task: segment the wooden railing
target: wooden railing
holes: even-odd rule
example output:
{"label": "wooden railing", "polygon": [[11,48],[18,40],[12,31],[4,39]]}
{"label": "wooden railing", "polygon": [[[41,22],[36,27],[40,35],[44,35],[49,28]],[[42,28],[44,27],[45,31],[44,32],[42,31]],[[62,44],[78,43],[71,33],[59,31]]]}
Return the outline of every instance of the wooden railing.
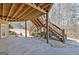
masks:
{"label": "wooden railing", "polygon": [[48,23],[49,25],[49,31],[54,32],[52,33],[57,34],[55,36],[61,41],[62,41],[63,43],[66,38],[65,30],[63,29],[62,29],[56,25],[50,22]]}
{"label": "wooden railing", "polygon": [[[64,42],[64,41],[67,37],[65,36],[67,36],[65,32],[65,29],[63,29],[52,23],[53,22],[48,21],[48,27],[49,31],[50,31],[55,34],[55,38],[56,36],[58,40],[62,42]],[[43,25],[46,29],[46,27],[45,24],[44,26],[45,22],[44,20],[40,20],[41,23],[43,23]]]}
{"label": "wooden railing", "polygon": [[[50,31],[56,35],[53,36],[57,37],[58,40],[62,42],[64,42],[64,41],[66,38],[65,30],[63,29],[62,29],[56,25],[49,21],[48,22],[48,27],[49,31]],[[46,29],[45,21],[44,20],[40,20],[38,19],[39,22],[42,23],[42,27],[45,27]]]}
{"label": "wooden railing", "polygon": [[63,36],[63,29],[62,29],[56,25],[50,22],[48,23],[49,25],[52,29],[53,30],[59,34],[61,36]]}

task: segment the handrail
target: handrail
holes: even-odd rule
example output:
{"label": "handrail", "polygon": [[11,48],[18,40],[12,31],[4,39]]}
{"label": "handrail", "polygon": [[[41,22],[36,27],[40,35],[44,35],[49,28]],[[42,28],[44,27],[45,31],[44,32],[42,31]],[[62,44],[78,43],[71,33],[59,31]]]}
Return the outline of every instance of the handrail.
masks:
{"label": "handrail", "polygon": [[[56,33],[57,35],[59,35],[57,36],[59,39],[62,38],[63,41],[64,41],[64,39],[66,38],[64,29],[61,29],[61,28],[49,21],[48,21],[48,27],[50,27],[48,28],[52,32]],[[38,19],[38,20],[41,23],[42,27],[45,27],[46,28],[46,25],[44,24],[45,21],[40,19],[40,20]],[[55,27],[55,28],[54,28]],[[58,36],[59,36],[59,37]]]}
{"label": "handrail", "polygon": [[64,30],[60,28],[56,25],[52,23],[49,24],[49,25],[52,29],[63,35],[62,33],[63,31]]}
{"label": "handrail", "polygon": [[52,23],[50,21],[48,22],[57,28],[62,31],[62,29],[56,25]]}
{"label": "handrail", "polygon": [[[66,37],[65,31],[66,30],[62,29],[56,25],[50,22],[52,25],[52,27],[55,26],[57,28],[55,29],[52,28],[53,31],[55,32],[62,37],[63,41]],[[55,30],[59,29],[61,32],[58,31],[58,32]],[[62,35],[61,36],[61,34],[62,34]]]}
{"label": "handrail", "polygon": [[62,37],[64,36],[59,33],[50,27],[49,26],[49,31],[50,29],[51,28],[51,30],[52,30]]}
{"label": "handrail", "polygon": [[[64,41],[65,38],[66,38],[65,32],[64,29],[62,29],[56,25],[49,21],[48,21],[49,26],[51,28],[51,30],[58,34],[58,35],[62,37],[62,39]],[[43,20],[40,20],[41,22],[45,22]],[[52,27],[50,26],[51,23]],[[55,28],[52,28],[54,26]],[[56,30],[59,30],[58,32]],[[45,26],[45,25],[44,25]],[[56,29],[55,29],[56,28]],[[60,32],[61,31],[61,32]]]}

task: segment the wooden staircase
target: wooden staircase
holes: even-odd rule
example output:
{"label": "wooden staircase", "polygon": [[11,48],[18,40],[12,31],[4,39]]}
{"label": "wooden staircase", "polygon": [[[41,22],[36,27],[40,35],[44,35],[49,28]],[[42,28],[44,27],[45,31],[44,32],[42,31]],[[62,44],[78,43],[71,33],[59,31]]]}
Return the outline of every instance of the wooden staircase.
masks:
{"label": "wooden staircase", "polygon": [[50,22],[48,23],[49,25],[49,31],[53,33],[53,35],[54,33],[53,38],[62,42],[64,42],[64,41],[66,38],[65,30],[63,29],[62,29],[56,25]]}
{"label": "wooden staircase", "polygon": [[[52,32],[53,33],[52,38],[59,41],[64,42],[64,41],[66,38],[65,30],[63,29],[62,29],[56,25],[49,21],[48,22],[48,28],[49,32]],[[41,28],[44,27],[46,28],[45,21],[40,19],[37,19],[40,24],[41,22],[42,26]],[[32,27],[33,27],[33,26],[32,25]]]}

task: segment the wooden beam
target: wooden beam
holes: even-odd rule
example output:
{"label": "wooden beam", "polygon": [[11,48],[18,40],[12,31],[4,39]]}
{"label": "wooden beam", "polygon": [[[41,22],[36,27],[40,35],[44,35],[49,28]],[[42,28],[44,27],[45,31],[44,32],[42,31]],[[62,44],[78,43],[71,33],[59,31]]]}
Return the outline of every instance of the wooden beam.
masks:
{"label": "wooden beam", "polygon": [[[8,16],[12,17],[15,13],[19,7],[21,5],[19,3],[15,4],[14,2],[13,4],[8,15]],[[12,18],[11,17],[11,19],[12,19]]]}
{"label": "wooden beam", "polygon": [[42,26],[42,25],[39,20],[39,19],[36,18],[35,20],[37,21],[40,26]]}
{"label": "wooden beam", "polygon": [[[1,3],[0,6],[0,16],[3,15],[3,3]],[[0,17],[1,20],[3,18],[1,17]]]}
{"label": "wooden beam", "polygon": [[25,9],[17,18],[20,18],[24,13],[28,11],[31,7],[29,7]]}
{"label": "wooden beam", "polygon": [[12,11],[14,6],[15,6],[13,3],[12,5],[9,12],[7,16],[7,18],[6,21],[10,15]]}
{"label": "wooden beam", "polygon": [[45,7],[45,11],[47,9],[48,13],[49,12],[54,4],[55,3],[51,3],[49,7],[50,8],[46,8]]}
{"label": "wooden beam", "polygon": [[[37,11],[34,11],[32,16],[32,13],[31,13],[25,17],[23,18],[28,18],[26,17],[31,16],[31,18],[34,18],[38,16],[39,15],[40,16],[44,14],[43,12],[43,14],[40,12],[37,13]],[[45,6],[45,8],[49,6],[51,4],[49,4]],[[40,15],[40,13],[41,13],[41,14]]]}
{"label": "wooden beam", "polygon": [[4,2],[2,6],[3,7],[2,11],[3,9],[2,14],[2,20],[5,20],[4,16],[3,18],[4,14]]}
{"label": "wooden beam", "polygon": [[[21,18],[18,18],[18,19],[26,19],[26,18],[29,18],[32,19],[32,17],[33,17],[38,14],[42,12],[38,11],[36,9],[33,9],[31,8],[29,11],[27,11],[27,13],[25,15],[23,15],[24,17]],[[31,9],[32,9],[32,10]]]}
{"label": "wooden beam", "polygon": [[42,25],[39,23],[37,19],[34,19],[35,22],[40,26]]}
{"label": "wooden beam", "polygon": [[33,19],[37,18],[42,15],[45,14],[38,11],[36,11],[31,13],[26,17],[25,16],[25,20],[27,17]]}
{"label": "wooden beam", "polygon": [[11,4],[5,3],[3,3],[3,16],[2,15],[4,21],[5,19],[6,21],[6,17],[3,17],[6,16],[7,16],[7,15],[9,11],[10,6],[11,8]]}
{"label": "wooden beam", "polygon": [[23,22],[28,20],[16,20],[12,19],[14,20],[8,20],[6,21],[13,22]]}
{"label": "wooden beam", "polygon": [[43,8],[42,6],[43,9],[49,6],[50,7],[49,5],[51,4],[49,4],[45,5]]}
{"label": "wooden beam", "polygon": [[0,15],[2,15],[2,10],[3,6],[2,8],[2,3],[0,3]]}
{"label": "wooden beam", "polygon": [[[7,4],[3,3],[3,16],[5,16],[6,8],[5,10],[6,5]],[[3,17],[3,19],[4,19],[4,18]]]}
{"label": "wooden beam", "polygon": [[40,6],[41,6],[45,3],[34,3],[37,7]]}
{"label": "wooden beam", "polygon": [[19,19],[22,18],[26,17],[28,15],[34,11],[35,9],[30,10],[32,11],[27,12],[24,16],[19,18]]}
{"label": "wooden beam", "polygon": [[[32,13],[26,16],[28,17],[22,19],[34,19],[36,18],[34,17],[38,18],[39,15],[40,17],[41,13],[36,13],[38,12],[34,13],[35,12]],[[22,20],[20,19],[22,18],[18,19],[16,20]],[[15,19],[15,18],[14,17],[14,19]],[[23,21],[24,21],[25,20],[23,20]]]}
{"label": "wooden beam", "polygon": [[31,20],[34,24],[37,28],[38,26],[38,24],[33,20],[35,19],[31,19]]}
{"label": "wooden beam", "polygon": [[38,19],[37,17],[37,19],[40,23],[43,27],[44,26],[43,21],[40,20],[42,19]]}
{"label": "wooden beam", "polygon": [[26,16],[25,18],[29,17],[33,18],[41,13],[42,12],[40,12],[36,10],[35,11]]}
{"label": "wooden beam", "polygon": [[[21,18],[27,17],[28,15],[34,11],[36,12],[34,14],[37,12],[35,11],[36,9],[33,9],[30,11],[22,17]],[[44,4],[39,5],[42,6]],[[35,5],[34,3],[33,5]],[[39,10],[37,10],[37,11],[38,11]]]}
{"label": "wooden beam", "polygon": [[[43,6],[42,2],[41,4],[38,4],[38,6],[35,5],[35,4],[28,4],[28,3],[27,4],[22,4],[22,5],[21,4],[11,4],[12,6],[11,7],[8,7],[9,5],[7,7],[8,8],[7,15],[6,12],[5,12],[2,10],[2,16],[5,19],[6,17],[3,16],[7,16],[7,19],[16,19],[16,20],[18,19],[18,20],[22,18],[22,19],[27,19],[28,18],[28,19],[32,19],[32,18],[34,19],[41,15],[41,14],[46,14],[44,12],[47,12],[41,8],[40,8],[40,6]],[[5,7],[6,6],[6,4],[3,4],[3,7]],[[28,6],[25,8],[23,9],[23,7],[25,5],[25,6]],[[25,10],[21,14],[20,11]],[[20,7],[18,7],[19,5]],[[31,10],[31,8],[33,9]],[[11,18],[8,17],[11,17]],[[36,10],[38,10],[36,11]],[[8,12],[9,11],[9,13]],[[38,12],[38,11],[40,11]],[[37,12],[35,13],[35,12]],[[17,8],[18,7],[18,8]],[[3,8],[2,8],[3,9]],[[29,12],[28,12],[29,11]],[[27,13],[26,12],[27,12]],[[23,21],[23,20],[22,20]]]}
{"label": "wooden beam", "polygon": [[39,3],[38,5],[39,7],[43,5],[45,3]]}
{"label": "wooden beam", "polygon": [[[31,17],[35,15],[35,13],[32,13],[36,10],[34,8],[33,10],[29,10],[24,16],[23,14],[23,17],[18,18],[20,19],[31,18],[33,18]],[[32,15],[32,14],[33,14],[34,15]],[[29,17],[28,18],[28,16],[29,16]]]}
{"label": "wooden beam", "polygon": [[4,9],[7,11],[6,17],[7,15],[6,21],[8,17],[8,15],[12,6],[12,3],[9,4],[7,3],[8,6],[5,7],[9,9],[8,10]]}
{"label": "wooden beam", "polygon": [[34,19],[33,20],[38,26],[39,27],[40,26],[38,22]]}
{"label": "wooden beam", "polygon": [[44,14],[40,13],[32,17],[34,20],[34,18],[38,18],[40,16]]}
{"label": "wooden beam", "polygon": [[37,10],[38,10],[43,13],[46,13],[46,11],[42,9],[41,8],[36,6],[36,5],[29,3],[26,4],[32,7]]}
{"label": "wooden beam", "polygon": [[48,5],[48,4],[49,3],[45,3],[41,6],[39,7],[43,9],[44,8]]}
{"label": "wooden beam", "polygon": [[17,10],[16,12],[12,17],[12,18],[16,16],[23,8],[23,6],[26,4],[22,4]]}

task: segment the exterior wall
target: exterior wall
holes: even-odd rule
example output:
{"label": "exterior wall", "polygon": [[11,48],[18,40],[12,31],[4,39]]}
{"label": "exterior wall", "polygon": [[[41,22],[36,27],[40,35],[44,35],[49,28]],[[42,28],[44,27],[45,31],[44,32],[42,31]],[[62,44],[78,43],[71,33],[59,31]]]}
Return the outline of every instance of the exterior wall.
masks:
{"label": "exterior wall", "polygon": [[9,27],[8,29],[8,24],[1,24],[1,33],[0,31],[1,38],[5,38],[8,37]]}
{"label": "exterior wall", "polygon": [[1,19],[0,20],[0,38],[4,38],[8,37],[9,33],[8,35],[9,31],[9,26],[8,22]]}

